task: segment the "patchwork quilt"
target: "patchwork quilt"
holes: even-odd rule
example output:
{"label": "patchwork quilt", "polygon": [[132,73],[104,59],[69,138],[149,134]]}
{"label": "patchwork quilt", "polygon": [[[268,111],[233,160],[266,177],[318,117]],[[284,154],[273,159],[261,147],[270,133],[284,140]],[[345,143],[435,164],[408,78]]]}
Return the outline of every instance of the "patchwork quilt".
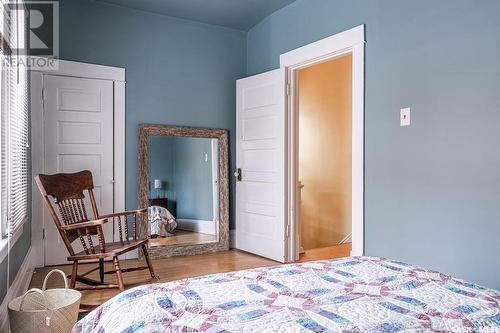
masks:
{"label": "patchwork quilt", "polygon": [[450,277],[441,273],[416,267],[397,261],[371,257],[350,257],[334,260],[327,260],[259,268],[204,276],[167,283],[146,285],[125,291],[100,306],[75,325],[73,332],[240,332],[390,332],[405,331],[420,332],[424,331],[453,332],[500,332],[500,292]]}

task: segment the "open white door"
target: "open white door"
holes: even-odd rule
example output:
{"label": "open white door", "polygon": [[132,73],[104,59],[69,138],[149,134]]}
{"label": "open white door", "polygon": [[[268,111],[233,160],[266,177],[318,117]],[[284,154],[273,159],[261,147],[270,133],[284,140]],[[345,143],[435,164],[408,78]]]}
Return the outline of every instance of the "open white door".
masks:
{"label": "open white door", "polygon": [[236,230],[235,247],[242,250],[281,262],[286,262],[285,249],[286,238],[285,215],[285,142],[286,73],[284,68],[246,78],[237,81],[236,140],[236,164],[238,171],[234,174],[237,178],[236,189]]}

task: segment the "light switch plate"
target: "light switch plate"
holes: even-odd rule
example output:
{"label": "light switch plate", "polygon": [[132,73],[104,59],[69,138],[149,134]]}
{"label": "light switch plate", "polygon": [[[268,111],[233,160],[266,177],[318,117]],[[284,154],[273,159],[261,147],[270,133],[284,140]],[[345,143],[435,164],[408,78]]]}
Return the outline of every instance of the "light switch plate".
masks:
{"label": "light switch plate", "polygon": [[400,126],[410,126],[410,108],[403,108],[401,109],[400,110]]}

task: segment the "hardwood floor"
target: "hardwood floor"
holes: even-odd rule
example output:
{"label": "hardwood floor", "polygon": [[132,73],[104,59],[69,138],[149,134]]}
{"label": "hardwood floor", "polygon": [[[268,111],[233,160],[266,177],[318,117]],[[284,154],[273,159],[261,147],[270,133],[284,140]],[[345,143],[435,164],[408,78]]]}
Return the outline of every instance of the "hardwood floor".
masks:
{"label": "hardwood floor", "polygon": [[[274,261],[238,250],[231,250],[217,253],[192,256],[183,256],[152,260],[156,273],[160,278],[160,282],[167,282],[202,275],[232,271],[279,264]],[[330,258],[348,256],[350,252],[350,244],[344,244],[340,246],[311,250],[300,256],[300,262]],[[82,302],[83,308],[94,307],[101,304],[119,293],[118,289],[82,291]],[[70,275],[71,269],[70,265],[36,268],[34,273],[29,288],[41,288],[45,275],[51,270],[57,268]],[[136,271],[124,274],[124,280],[127,288],[156,281],[151,281],[148,271]],[[48,288],[56,288],[63,287],[63,281],[54,273],[48,283]],[[122,268],[131,267],[144,264],[138,260],[124,260],[120,261]],[[81,264],[78,269],[83,272],[95,266],[95,264]],[[106,275],[106,281],[115,282],[115,275]],[[98,279],[98,272],[94,272],[88,275],[93,279]],[[108,262],[104,265],[106,270],[112,269],[112,263]]]}
{"label": "hardwood floor", "polygon": [[166,237],[158,237],[150,240],[150,245],[154,247],[155,246],[175,245],[182,244],[199,244],[213,242],[217,242],[217,236],[215,235],[205,234],[196,232],[188,231],[178,229],[174,231],[174,236]]}
{"label": "hardwood floor", "polygon": [[[167,282],[197,276],[221,272],[227,272],[245,269],[278,264],[277,262],[237,250],[228,251],[202,255],[190,256],[182,256],[163,259],[152,260],[156,273],[160,278],[160,282]],[[119,289],[102,290],[82,291],[82,304],[89,306],[99,305],[119,293]],[[71,265],[63,265],[57,266],[37,268],[34,273],[30,284],[30,288],[41,288],[45,275],[51,270],[55,268],[60,269],[69,275],[71,271]],[[124,274],[124,281],[127,288],[151,282],[148,271],[136,271]],[[63,282],[54,273],[48,283],[48,288],[63,287]],[[143,265],[143,261],[137,260],[124,260],[119,262],[123,268]],[[81,264],[78,269],[83,272],[95,266],[95,264]],[[106,281],[115,282],[115,275],[106,275]],[[105,270],[112,270],[112,262],[105,262]],[[90,278],[98,279],[98,272],[89,273]]]}
{"label": "hardwood floor", "polygon": [[299,262],[303,262],[317,260],[325,259],[346,257],[350,256],[352,245],[351,243],[342,244],[328,247],[307,250],[302,254],[300,256]]}

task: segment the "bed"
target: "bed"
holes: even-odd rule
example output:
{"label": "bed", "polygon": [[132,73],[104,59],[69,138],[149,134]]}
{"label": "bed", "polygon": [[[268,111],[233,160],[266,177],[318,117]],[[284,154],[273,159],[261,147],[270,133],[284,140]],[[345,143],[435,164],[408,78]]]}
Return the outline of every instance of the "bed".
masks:
{"label": "bed", "polygon": [[367,332],[424,331],[459,332],[500,332],[500,292],[450,277],[441,273],[416,267],[397,261],[372,257],[351,257],[346,258],[267,267],[203,276],[171,282],[147,285],[128,290],[116,296],[93,311],[75,325],[73,332],[195,332],[200,331],[213,332]]}

